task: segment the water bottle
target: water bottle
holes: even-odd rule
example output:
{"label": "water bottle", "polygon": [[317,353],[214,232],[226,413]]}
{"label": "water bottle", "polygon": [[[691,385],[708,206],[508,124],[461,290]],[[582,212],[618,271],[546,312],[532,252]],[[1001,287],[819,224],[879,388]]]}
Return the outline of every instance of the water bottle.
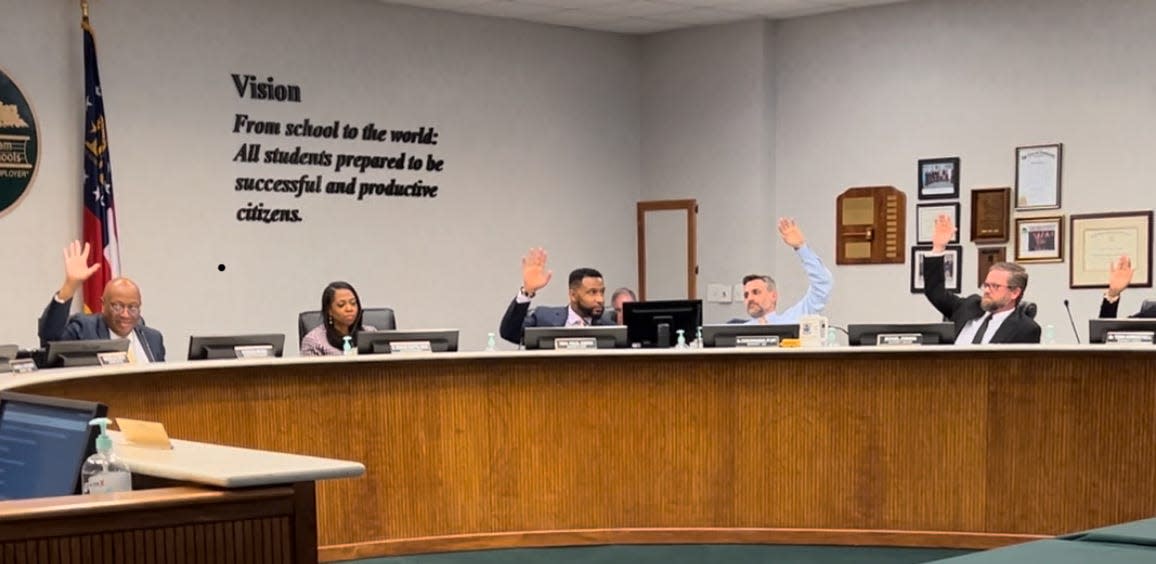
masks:
{"label": "water bottle", "polygon": [[96,453],[86,459],[83,464],[81,473],[82,493],[87,494],[93,494],[123,492],[131,491],[132,487],[131,474],[129,467],[112,452],[112,440],[107,434],[107,425],[112,422],[107,418],[97,418],[89,421],[89,426],[99,426],[101,431],[95,441]]}
{"label": "water bottle", "polygon": [[1056,330],[1054,324],[1047,324],[1044,329],[1043,344],[1055,344]]}
{"label": "water bottle", "polygon": [[828,326],[825,347],[834,347],[838,346],[837,333],[836,328],[832,326]]}
{"label": "water bottle", "polygon": [[488,333],[487,343],[485,349],[486,352],[495,352],[496,348],[495,334],[492,332]]}
{"label": "water bottle", "polygon": [[343,337],[343,355],[348,356],[355,354],[355,350],[352,346],[352,337],[348,335]]}

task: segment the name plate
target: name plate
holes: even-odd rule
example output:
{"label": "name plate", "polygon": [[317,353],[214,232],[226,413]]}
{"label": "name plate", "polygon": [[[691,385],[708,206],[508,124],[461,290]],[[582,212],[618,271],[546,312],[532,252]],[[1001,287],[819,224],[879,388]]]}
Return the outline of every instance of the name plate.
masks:
{"label": "name plate", "polygon": [[10,361],[9,364],[12,372],[19,374],[33,372],[37,370],[37,367],[32,359],[24,358],[26,359],[15,359]]}
{"label": "name plate", "polygon": [[735,347],[778,347],[780,343],[780,338],[777,336],[736,336],[735,343]]}
{"label": "name plate", "polygon": [[912,333],[908,334],[881,334],[877,335],[876,346],[894,346],[917,345],[922,345],[923,340],[921,334],[917,333]]}
{"label": "name plate", "polygon": [[584,350],[597,349],[597,339],[594,337],[569,337],[567,338],[558,338],[554,339],[554,348],[557,350]]}
{"label": "name plate", "polygon": [[275,357],[274,350],[271,345],[238,345],[233,347],[237,359],[246,359],[269,358]]}
{"label": "name plate", "polygon": [[1109,331],[1105,338],[1105,344],[1153,344],[1154,340],[1154,332],[1148,331]]}
{"label": "name plate", "polygon": [[390,352],[403,354],[408,353],[424,353],[432,352],[431,342],[427,341],[395,341],[389,343]]}
{"label": "name plate", "polygon": [[114,366],[130,364],[127,352],[104,352],[102,353],[98,353],[97,356],[100,366]]}

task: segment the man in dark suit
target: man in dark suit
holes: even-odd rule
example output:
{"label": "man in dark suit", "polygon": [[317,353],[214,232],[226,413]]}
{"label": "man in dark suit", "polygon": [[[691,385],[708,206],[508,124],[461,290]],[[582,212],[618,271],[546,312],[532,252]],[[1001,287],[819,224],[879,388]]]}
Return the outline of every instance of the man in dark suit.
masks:
{"label": "man in dark suit", "polygon": [[518,293],[509,305],[500,323],[500,337],[512,343],[521,344],[525,327],[552,327],[598,325],[608,325],[614,322],[603,319],[605,286],[602,275],[592,268],[579,268],[571,272],[569,278],[569,305],[554,307],[541,306],[530,311],[531,301],[539,290],[545,287],[553,275],[546,267],[547,254],[542,248],[531,249],[522,260],[523,284]]}
{"label": "man in dark suit", "polygon": [[946,291],[943,253],[956,230],[949,216],[941,215],[935,221],[932,252],[923,258],[924,294],[934,307],[954,322],[957,336],[955,344],[1039,343],[1041,334],[1040,326],[1017,307],[1028,284],[1028,274],[1020,265],[1004,262],[992,265],[983,284],[983,296],[973,294],[964,298]]}
{"label": "man in dark suit", "polygon": [[134,282],[126,278],[114,278],[106,284],[102,298],[102,313],[70,316],[72,298],[88,278],[100,270],[101,264],[88,265],[90,247],[87,242],[82,247],[78,241],[73,241],[65,251],[65,282],[49,302],[39,320],[38,333],[42,347],[53,341],[80,340],[102,340],[122,338],[130,339],[129,356],[134,362],[161,362],[166,358],[162,333],[144,325],[140,318],[141,297],[140,290]]}

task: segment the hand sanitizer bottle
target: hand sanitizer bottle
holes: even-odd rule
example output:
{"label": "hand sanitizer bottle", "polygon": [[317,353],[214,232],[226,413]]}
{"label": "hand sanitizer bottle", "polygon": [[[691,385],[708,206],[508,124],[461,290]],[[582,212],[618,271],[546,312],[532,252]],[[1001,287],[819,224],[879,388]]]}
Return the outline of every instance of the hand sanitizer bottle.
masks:
{"label": "hand sanitizer bottle", "polygon": [[348,356],[355,354],[355,350],[352,346],[352,337],[348,335],[343,337],[343,355]]}
{"label": "hand sanitizer bottle", "polygon": [[691,348],[700,349],[704,348],[702,330],[702,326],[698,326],[696,332],[696,337]]}
{"label": "hand sanitizer bottle", "polygon": [[675,348],[678,349],[687,349],[689,348],[686,341],[685,334],[685,330],[679,329],[677,332],[677,342]]}
{"label": "hand sanitizer bottle", "polygon": [[132,490],[131,474],[129,467],[112,452],[112,440],[107,434],[107,425],[112,422],[107,418],[97,418],[89,421],[89,426],[99,425],[101,431],[95,441],[96,453],[86,459],[82,467],[82,493],[89,494],[127,492]]}
{"label": "hand sanitizer bottle", "polygon": [[488,333],[487,343],[485,349],[486,352],[495,352],[496,348],[495,334],[492,332]]}

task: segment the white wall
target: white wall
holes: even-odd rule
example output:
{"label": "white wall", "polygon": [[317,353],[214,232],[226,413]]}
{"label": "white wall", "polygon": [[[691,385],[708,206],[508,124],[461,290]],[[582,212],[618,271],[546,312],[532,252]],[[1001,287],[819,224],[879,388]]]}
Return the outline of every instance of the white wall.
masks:
{"label": "white wall", "polygon": [[[921,295],[909,294],[909,265],[834,267],[835,196],[850,186],[893,185],[908,192],[908,244],[914,242],[915,170],[919,158],[960,156],[965,289],[976,284],[976,246],[967,241],[971,187],[1014,186],[1014,148],[1018,145],[1064,142],[1063,214],[1152,208],[1154,202],[1144,174],[1156,145],[1156,131],[1146,125],[1156,119],[1156,34],[1156,3],[1142,1],[1014,0],[925,0],[788,20],[757,29],[736,25],[661,34],[644,40],[643,195],[662,194],[683,178],[704,186],[711,179],[742,180],[719,182],[704,196],[700,223],[703,259],[702,285],[760,267],[752,248],[774,248],[772,273],[779,281],[785,304],[798,297],[807,283],[796,261],[773,236],[768,216],[765,245],[755,244],[756,214],[796,216],[814,248],[835,272],[835,290],[828,312],[834,323],[937,320],[938,316]],[[1027,297],[1039,303],[1039,323],[1057,325],[1058,342],[1074,342],[1061,301],[1069,297],[1082,336],[1086,333],[1086,319],[1097,314],[1101,290],[1068,290],[1068,263],[1028,265],[1031,280]],[[757,130],[753,101],[763,97],[759,84],[738,78],[763,71],[772,75],[771,129]],[[722,42],[754,44],[761,39],[770,44],[763,66],[756,70],[749,50]],[[1133,313],[1148,290],[1133,289],[1125,294],[1120,311]],[[672,133],[690,130],[714,133],[691,142]],[[677,158],[708,153],[741,153],[741,158]],[[767,170],[769,158],[770,180],[758,182],[756,169]],[[662,125],[647,128],[647,117],[658,113]],[[676,83],[680,88],[653,89],[651,83]],[[735,234],[747,234],[748,244],[734,244]],[[774,147],[770,158],[755,147]]]}
{"label": "white wall", "polygon": [[[296,340],[296,313],[319,306],[321,288],[332,279],[347,279],[359,289],[365,304],[394,306],[402,328],[460,327],[463,349],[480,349],[520,284],[520,257],[531,245],[547,247],[556,278],[540,299],[545,303],[564,303],[566,273],[577,265],[601,268],[610,284],[633,282],[633,205],[639,194],[639,51],[637,38],[391,6],[371,1],[264,0],[245,3],[103,0],[92,6],[105,94],[125,274],[140,282],[148,323],[165,331],[171,358],[183,357],[189,333],[283,331]],[[7,285],[9,304],[0,327],[0,342],[35,343],[35,319],[60,280],[60,248],[79,233],[79,177],[83,87],[78,15],[75,3],[2,0],[0,46],[6,68],[38,110],[45,149],[39,178],[25,202],[0,222],[0,240],[0,262],[21,264],[25,273]],[[246,140],[279,147],[380,154],[427,148],[365,142],[244,136],[231,133],[235,112],[278,121],[310,119],[405,128],[436,125],[441,141],[431,151],[446,161],[446,172],[432,174],[396,173],[398,181],[420,179],[441,186],[438,199],[350,201],[347,197],[238,193],[232,189],[236,175],[293,177],[306,173],[347,180],[352,174],[319,168],[233,163],[232,157]],[[229,73],[248,73],[302,86],[302,104],[282,104],[238,98]],[[294,224],[238,223],[234,214],[248,202],[301,209],[306,221]],[[395,174],[357,174],[387,183]]]}

